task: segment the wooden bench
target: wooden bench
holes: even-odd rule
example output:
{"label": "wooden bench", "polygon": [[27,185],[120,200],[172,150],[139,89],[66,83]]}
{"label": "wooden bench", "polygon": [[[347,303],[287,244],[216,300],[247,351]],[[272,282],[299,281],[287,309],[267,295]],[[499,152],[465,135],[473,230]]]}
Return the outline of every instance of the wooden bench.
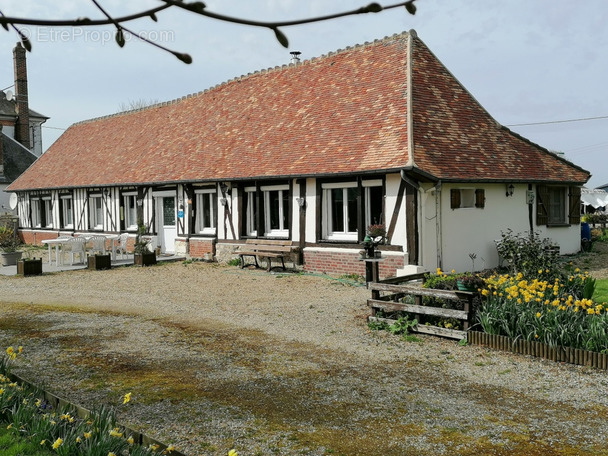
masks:
{"label": "wooden bench", "polygon": [[267,267],[267,271],[270,272],[272,266],[271,259],[280,259],[284,270],[286,269],[285,264],[285,258],[289,258],[296,248],[291,241],[283,240],[259,239],[248,239],[245,246],[241,247],[241,249],[237,251],[241,261],[241,269],[246,266],[244,259],[247,256],[252,256],[254,259],[256,267],[260,267],[258,261],[258,257],[261,259],[266,259]]}

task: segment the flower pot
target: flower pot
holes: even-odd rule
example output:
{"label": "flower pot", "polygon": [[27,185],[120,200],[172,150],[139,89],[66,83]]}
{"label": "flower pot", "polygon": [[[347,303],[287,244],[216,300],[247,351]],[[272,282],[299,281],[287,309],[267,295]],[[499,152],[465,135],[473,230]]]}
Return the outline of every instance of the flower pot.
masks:
{"label": "flower pot", "polygon": [[150,252],[148,253],[135,253],[134,256],[134,264],[140,266],[146,266],[153,265],[157,263],[156,259],[156,255],[155,252]]}
{"label": "flower pot", "polygon": [[456,281],[458,282],[456,282],[458,290],[463,291],[472,292],[476,292],[477,290],[477,288],[473,286],[469,285],[466,284],[459,280]]}
{"label": "flower pot", "polygon": [[23,276],[39,275],[42,274],[42,259],[21,259],[17,261],[17,274]]}
{"label": "flower pot", "polygon": [[88,257],[88,269],[95,270],[111,269],[111,258],[110,254],[96,254]]}
{"label": "flower pot", "polygon": [[5,266],[16,265],[18,260],[21,259],[23,251],[15,251],[13,252],[1,252],[0,254],[2,262],[2,266]]}

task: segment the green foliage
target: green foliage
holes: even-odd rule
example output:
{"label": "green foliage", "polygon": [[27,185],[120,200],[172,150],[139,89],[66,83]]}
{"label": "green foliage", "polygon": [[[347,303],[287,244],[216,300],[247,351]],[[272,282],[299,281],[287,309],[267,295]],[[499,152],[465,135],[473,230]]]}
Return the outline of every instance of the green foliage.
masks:
{"label": "green foliage", "polygon": [[137,232],[134,247],[134,253],[139,254],[151,253],[149,246],[149,241],[143,238],[147,231],[146,227],[143,221],[139,220]]}
{"label": "green foliage", "polygon": [[231,259],[228,263],[229,266],[240,266],[241,264],[241,259],[238,257],[236,258]]}
{"label": "green foliage", "polygon": [[527,277],[533,276],[541,269],[552,276],[556,276],[559,269],[559,246],[549,239],[545,238],[541,239],[538,234],[514,234],[510,229],[501,234],[501,240],[497,242],[497,249],[499,256],[508,261],[508,266],[510,274],[515,275],[520,273]]}
{"label": "green foliage", "polygon": [[388,330],[393,334],[407,334],[412,329],[416,327],[418,323],[416,319],[409,320],[407,316],[403,315],[404,316],[399,316],[397,320],[393,323],[388,326]]}
{"label": "green foliage", "polygon": [[0,453],[4,456],[50,456],[54,454],[45,448],[41,448],[39,442],[36,442],[29,438],[22,437],[9,429],[5,429],[5,427],[0,427]]}
{"label": "green foliage", "polygon": [[5,226],[0,226],[0,251],[7,252],[15,252],[18,248],[20,244],[20,240],[19,239],[12,228]]}

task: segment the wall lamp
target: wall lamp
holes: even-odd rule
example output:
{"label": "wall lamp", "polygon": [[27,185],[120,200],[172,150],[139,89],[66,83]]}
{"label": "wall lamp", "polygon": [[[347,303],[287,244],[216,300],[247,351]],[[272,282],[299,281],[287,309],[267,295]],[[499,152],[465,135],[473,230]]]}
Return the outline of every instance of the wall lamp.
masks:
{"label": "wall lamp", "polygon": [[513,184],[509,184],[506,188],[506,197],[508,197],[512,196],[514,192],[514,188],[515,188]]}

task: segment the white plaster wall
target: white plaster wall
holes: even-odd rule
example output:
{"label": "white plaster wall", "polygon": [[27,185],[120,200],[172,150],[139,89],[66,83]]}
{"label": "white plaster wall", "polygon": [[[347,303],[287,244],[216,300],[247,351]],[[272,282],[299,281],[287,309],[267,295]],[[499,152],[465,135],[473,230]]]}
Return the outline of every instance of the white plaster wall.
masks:
{"label": "white plaster wall", "polygon": [[315,236],[316,230],[315,219],[315,215],[317,211],[316,204],[317,198],[316,179],[312,178],[306,179],[306,201],[307,205],[306,212],[306,230],[305,239],[307,243],[312,243],[316,242]]}
{"label": "white plaster wall", "polygon": [[[501,238],[501,233],[510,229],[515,233],[526,233],[530,232],[528,205],[526,201],[527,184],[515,185],[513,196],[507,198],[505,184],[443,184],[440,194],[440,214],[435,211],[435,192],[430,190],[421,194],[422,200],[421,208],[423,225],[420,231],[423,265],[426,270],[434,271],[438,266],[448,272],[453,269],[459,272],[470,270],[474,266],[468,254],[473,253],[477,256],[474,265],[475,270],[498,266],[498,256],[494,241]],[[536,226],[535,205],[533,205],[533,230],[543,238],[549,238],[561,245],[561,254],[576,253],[580,248],[580,225],[557,227]],[[450,209],[450,188],[484,188],[486,201],[484,209],[472,208]],[[441,230],[437,237],[436,221],[441,222]],[[432,188],[427,185],[425,189]]]}

